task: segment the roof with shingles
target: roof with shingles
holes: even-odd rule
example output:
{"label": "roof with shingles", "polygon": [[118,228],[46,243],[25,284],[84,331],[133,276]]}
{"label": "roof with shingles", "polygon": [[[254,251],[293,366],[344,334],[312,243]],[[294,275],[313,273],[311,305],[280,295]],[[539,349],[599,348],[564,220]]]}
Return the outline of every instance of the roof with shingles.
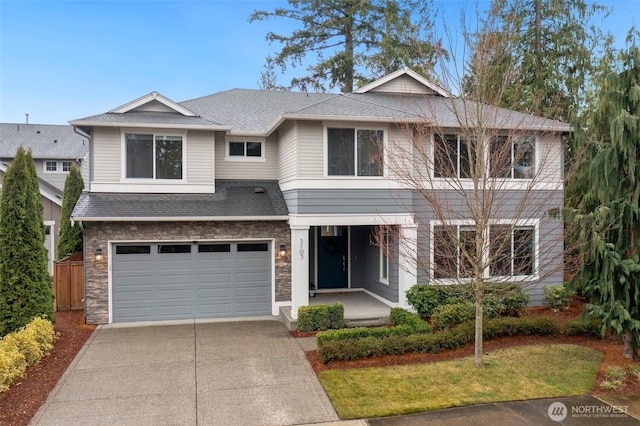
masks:
{"label": "roof with shingles", "polygon": [[[152,217],[156,220],[168,220],[184,218],[201,219],[209,219],[229,217],[239,218],[244,217],[255,219],[261,217],[279,217],[286,218],[288,210],[277,181],[251,181],[217,180],[215,194],[192,194],[112,193],[95,193],[83,192],[78,201],[72,214],[73,220],[134,220],[138,218],[146,220]],[[257,188],[262,188],[263,192],[256,191]]]}
{"label": "roof with shingles", "polygon": [[64,125],[26,124],[14,123],[0,123],[0,158],[13,158],[20,146],[26,149],[31,149],[33,158],[40,159],[81,159],[87,155],[89,147],[88,139],[74,132],[73,126]]}

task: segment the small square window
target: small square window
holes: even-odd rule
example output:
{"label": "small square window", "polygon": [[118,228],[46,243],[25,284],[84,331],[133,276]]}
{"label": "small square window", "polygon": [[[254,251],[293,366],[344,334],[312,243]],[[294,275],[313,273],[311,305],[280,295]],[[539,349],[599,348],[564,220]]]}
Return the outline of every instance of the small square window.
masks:
{"label": "small square window", "polygon": [[46,161],[45,164],[45,171],[48,172],[57,172],[57,162],[55,161]]}
{"label": "small square window", "polygon": [[232,156],[244,156],[245,154],[244,149],[245,145],[244,142],[230,142],[229,145],[229,155]]}
{"label": "small square window", "polygon": [[261,157],[262,153],[262,144],[259,142],[247,142],[246,145],[246,156],[251,157]]}
{"label": "small square window", "polygon": [[72,162],[70,161],[63,161],[62,164],[62,171],[65,172],[70,172],[72,166]]}

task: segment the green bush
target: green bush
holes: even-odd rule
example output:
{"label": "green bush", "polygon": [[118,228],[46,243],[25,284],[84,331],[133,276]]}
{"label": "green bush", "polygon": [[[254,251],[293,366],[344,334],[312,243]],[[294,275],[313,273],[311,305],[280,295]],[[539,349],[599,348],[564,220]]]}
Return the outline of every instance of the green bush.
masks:
{"label": "green bush", "polygon": [[570,307],[571,297],[575,294],[564,286],[559,285],[557,286],[544,286],[543,290],[544,294],[544,304],[550,308],[553,312],[564,311]]}
{"label": "green bush", "polygon": [[425,319],[431,317],[433,310],[441,304],[440,296],[438,287],[427,285],[413,285],[406,293],[407,301],[417,312],[421,319]]}
{"label": "green bush", "polygon": [[393,325],[398,326],[408,326],[412,328],[416,333],[428,333],[432,332],[431,326],[426,322],[414,314],[402,308],[392,308],[390,314],[390,320]]}
{"label": "green bush", "polygon": [[596,338],[601,338],[602,334],[601,321],[597,319],[592,319],[587,322],[586,323],[584,319],[579,318],[567,321],[564,327],[564,333],[567,335],[583,335]]}
{"label": "green bush", "polygon": [[[318,355],[324,364],[337,360],[351,360],[376,356],[399,354],[411,352],[436,353],[445,350],[456,349],[474,340],[474,323],[470,321],[446,331],[428,334],[391,335],[387,337],[380,338],[369,336],[359,339],[328,340],[318,341]],[[485,339],[503,336],[522,335],[557,335],[559,331],[551,318],[521,318],[508,317],[504,318],[496,318],[483,322],[483,335]]]}
{"label": "green bush", "polygon": [[475,304],[471,302],[461,302],[459,303],[450,304],[439,306],[434,309],[431,319],[435,329],[439,330],[443,330],[463,323],[475,319]]}
{"label": "green bush", "polygon": [[53,342],[56,336],[51,322],[43,318],[36,318],[18,331],[8,334],[0,340],[0,392],[6,390],[13,381],[23,375],[27,367],[35,364],[43,357],[47,355],[53,346]]}
{"label": "green bush", "polygon": [[[418,313],[421,318],[426,319],[431,317],[437,307],[444,305],[473,302],[471,287],[465,284],[447,286],[421,285],[413,285],[406,293],[408,302]],[[484,313],[488,318],[500,315],[519,316],[520,310],[528,305],[530,300],[529,295],[523,292],[518,285],[510,283],[486,283],[486,294],[483,305]]]}
{"label": "green bush", "polygon": [[339,329],[344,326],[344,309],[342,304],[338,302],[334,304],[328,305],[318,304],[320,305],[301,306],[298,310],[298,330],[302,332],[307,332],[319,330]]}

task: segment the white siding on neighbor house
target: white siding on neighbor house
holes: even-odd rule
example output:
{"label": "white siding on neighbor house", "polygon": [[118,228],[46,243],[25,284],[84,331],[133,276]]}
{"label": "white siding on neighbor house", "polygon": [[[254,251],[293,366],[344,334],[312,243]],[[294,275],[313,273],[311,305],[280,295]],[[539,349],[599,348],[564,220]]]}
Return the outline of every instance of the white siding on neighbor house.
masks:
{"label": "white siding on neighbor house", "polygon": [[120,182],[122,173],[121,156],[122,147],[121,144],[121,133],[119,128],[98,128],[94,128],[93,141],[93,182],[100,183],[115,183]]}
{"label": "white siding on neighbor house", "polygon": [[299,122],[299,133],[298,131],[299,140],[298,165],[300,178],[324,178],[324,159],[323,124],[320,122]]}
{"label": "white siding on neighbor house", "polygon": [[[277,136],[271,135],[266,141],[264,145],[265,150],[264,155],[264,161],[228,161],[225,159],[226,153],[226,139],[224,133],[216,133],[215,140],[215,179],[242,179],[265,180],[274,180],[278,179],[279,150]],[[241,141],[262,140],[262,138],[235,136],[230,139]]]}
{"label": "white siding on neighbor house", "polygon": [[297,153],[297,147],[298,125],[294,122],[286,122],[279,130],[280,139],[279,142],[279,169],[280,167],[279,178],[280,182],[285,182],[296,178],[298,174]]}
{"label": "white siding on neighbor house", "polygon": [[189,183],[214,183],[214,136],[212,132],[208,131],[189,131],[186,138],[187,142],[186,174],[186,178]]}
{"label": "white siding on neighbor house", "polygon": [[434,91],[423,85],[414,79],[406,75],[403,75],[379,86],[369,91],[372,93],[376,92],[393,93],[402,93],[425,94],[434,94]]}

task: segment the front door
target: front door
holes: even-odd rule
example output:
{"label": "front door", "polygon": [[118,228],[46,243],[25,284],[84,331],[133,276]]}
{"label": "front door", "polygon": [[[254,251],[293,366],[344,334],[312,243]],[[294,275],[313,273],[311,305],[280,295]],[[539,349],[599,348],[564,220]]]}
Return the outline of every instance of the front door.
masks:
{"label": "front door", "polygon": [[348,227],[344,226],[323,226],[319,228],[318,243],[318,289],[348,288]]}

